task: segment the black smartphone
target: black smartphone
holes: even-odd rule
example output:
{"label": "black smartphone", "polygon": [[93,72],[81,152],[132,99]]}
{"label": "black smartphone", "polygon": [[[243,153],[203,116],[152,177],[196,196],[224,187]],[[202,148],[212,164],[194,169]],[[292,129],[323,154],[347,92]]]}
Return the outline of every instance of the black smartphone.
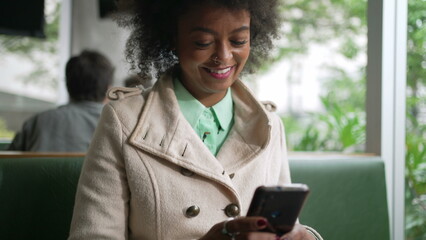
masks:
{"label": "black smartphone", "polygon": [[268,219],[268,227],[264,230],[266,231],[274,233],[280,236],[292,230],[296,222],[300,212],[309,193],[309,189],[307,185],[298,183],[288,184],[280,186],[261,186],[256,189],[249,208],[247,216],[262,216]]}

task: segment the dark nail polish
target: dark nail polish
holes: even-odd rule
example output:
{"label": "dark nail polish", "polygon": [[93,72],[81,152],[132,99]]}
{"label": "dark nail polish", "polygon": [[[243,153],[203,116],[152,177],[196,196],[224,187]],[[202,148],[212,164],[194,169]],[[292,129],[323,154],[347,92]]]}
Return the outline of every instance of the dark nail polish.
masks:
{"label": "dark nail polish", "polygon": [[262,227],[266,226],[267,222],[265,221],[267,220],[261,219],[257,221],[257,225],[258,227]]}

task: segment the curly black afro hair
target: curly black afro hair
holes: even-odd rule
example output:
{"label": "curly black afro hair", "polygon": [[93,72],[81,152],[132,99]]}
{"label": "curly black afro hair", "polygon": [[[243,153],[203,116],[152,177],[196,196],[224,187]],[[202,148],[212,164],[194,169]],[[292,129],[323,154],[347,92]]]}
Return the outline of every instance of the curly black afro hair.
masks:
{"label": "curly black afro hair", "polygon": [[278,8],[279,0],[132,0],[131,4],[122,0],[117,2],[120,10],[130,13],[116,18],[119,25],[131,29],[131,34],[127,42],[125,54],[133,69],[139,70],[139,75],[144,79],[151,79],[154,72],[157,72],[157,77],[164,72],[178,63],[178,58],[172,50],[172,41],[176,35],[178,19],[192,7],[206,4],[216,7],[225,7],[234,10],[239,10],[243,9],[249,11],[251,19],[250,31],[251,35],[251,53],[244,70],[246,72],[253,72],[268,55],[273,46],[272,40],[278,38],[281,18],[278,13]]}

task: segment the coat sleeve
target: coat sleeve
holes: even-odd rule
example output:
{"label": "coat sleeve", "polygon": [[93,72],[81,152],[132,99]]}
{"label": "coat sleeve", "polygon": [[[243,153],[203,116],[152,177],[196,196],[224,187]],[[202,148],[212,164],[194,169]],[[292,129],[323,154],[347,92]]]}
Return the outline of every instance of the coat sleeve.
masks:
{"label": "coat sleeve", "polygon": [[[280,180],[279,179],[280,184],[289,183],[291,182],[290,171],[287,152],[286,142],[284,126],[280,118],[280,124],[279,122],[280,128],[281,146],[283,157],[282,165],[281,169]],[[304,226],[308,233],[312,235],[316,240],[323,240],[323,239],[319,233],[314,229],[308,226],[304,225]],[[299,222],[299,220],[296,221]]]}
{"label": "coat sleeve", "polygon": [[277,120],[279,128],[279,137],[281,152],[281,169],[280,173],[279,182],[280,185],[288,183],[291,183],[290,171],[289,166],[287,151],[286,140],[284,126],[282,121],[277,115]]}
{"label": "coat sleeve", "polygon": [[127,239],[127,234],[129,192],[126,173],[123,161],[122,152],[122,141],[123,137],[122,126],[116,113],[111,105],[106,105],[103,111],[93,139],[85,159],[77,188],[75,203],[69,238],[70,240],[83,239]]}

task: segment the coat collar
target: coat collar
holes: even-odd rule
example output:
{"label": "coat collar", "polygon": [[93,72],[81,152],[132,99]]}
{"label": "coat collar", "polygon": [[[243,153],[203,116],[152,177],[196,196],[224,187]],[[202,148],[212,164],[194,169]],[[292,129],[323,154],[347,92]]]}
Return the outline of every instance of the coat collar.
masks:
{"label": "coat collar", "polygon": [[[181,111],[187,120],[193,128],[197,125],[198,121],[203,113],[209,107],[206,107],[189,93],[189,92],[177,78],[174,78],[173,81],[174,87],[174,91],[177,97],[180,108]],[[224,98],[217,103],[211,107],[218,122],[221,128],[227,132],[229,129],[233,119],[233,102],[232,98],[231,89],[228,90]]]}
{"label": "coat collar", "polygon": [[230,180],[226,173],[231,173],[249,162],[268,145],[270,137],[270,121],[267,114],[263,108],[241,81],[237,80],[232,86],[234,106],[234,126],[231,130],[228,137],[216,157],[207,149],[180,111],[174,91],[172,78],[170,74],[166,74],[157,82],[148,95],[137,125],[129,139],[129,143],[142,150],[158,156],[166,160],[211,179],[231,184]]}

